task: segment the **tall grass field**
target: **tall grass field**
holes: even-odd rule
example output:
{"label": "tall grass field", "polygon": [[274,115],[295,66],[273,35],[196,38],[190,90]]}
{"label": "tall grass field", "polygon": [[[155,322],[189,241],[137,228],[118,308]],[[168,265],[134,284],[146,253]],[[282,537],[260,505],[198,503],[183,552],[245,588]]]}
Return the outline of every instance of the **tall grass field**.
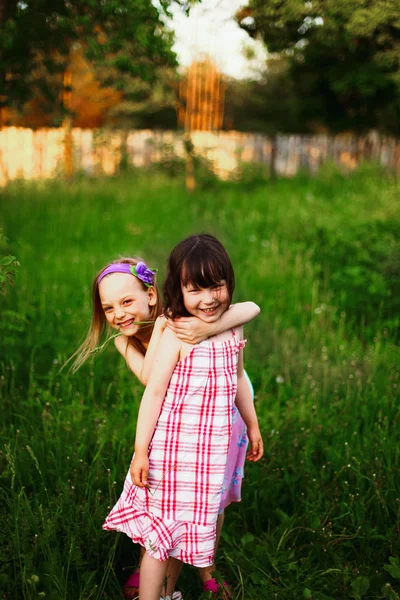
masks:
{"label": "tall grass field", "polygon": [[[59,369],[84,338],[91,316],[91,283],[99,268],[120,255],[140,255],[158,269],[162,281],[167,255],[177,242],[193,232],[210,232],[225,244],[234,265],[237,282],[234,301],[253,300],[261,306],[261,315],[246,327],[245,365],[253,383],[266,453],[261,463],[246,466],[242,502],[228,508],[217,560],[218,572],[231,586],[233,600],[319,600],[400,598],[400,413],[399,409],[400,373],[399,333],[400,313],[400,183],[370,165],[347,177],[327,166],[314,180],[303,175],[290,180],[269,181],[249,174],[240,182],[203,181],[191,196],[186,193],[182,179],[158,171],[134,172],[117,178],[29,184],[16,183],[1,191],[0,226],[8,239],[0,254],[14,254],[21,265],[14,285],[4,286],[0,332],[0,382],[1,408],[0,597],[4,599],[94,600],[122,598],[121,587],[137,560],[138,550],[124,535],[102,531],[102,522],[120,493],[133,449],[136,417],[143,389],[111,343],[75,375]],[[196,570],[186,565],[179,583],[185,600],[204,599]]]}

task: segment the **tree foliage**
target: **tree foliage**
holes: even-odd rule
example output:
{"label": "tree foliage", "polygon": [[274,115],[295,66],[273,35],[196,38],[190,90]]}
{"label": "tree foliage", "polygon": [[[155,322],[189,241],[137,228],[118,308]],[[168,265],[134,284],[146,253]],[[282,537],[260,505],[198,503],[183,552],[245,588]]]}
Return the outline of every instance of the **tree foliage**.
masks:
{"label": "tree foliage", "polygon": [[[165,66],[176,66],[176,57],[172,50],[172,34],[165,26],[163,20],[174,0],[161,0],[156,8],[151,0],[27,0],[1,0],[0,5],[0,108],[6,106],[21,106],[30,99],[38,88],[47,97],[57,97],[57,91],[48,84],[52,76],[64,72],[68,62],[71,45],[76,41],[83,42],[86,55],[92,65],[112,69],[117,73],[137,77],[145,81],[153,81],[158,69]],[[187,11],[194,0],[187,2],[177,2]]]}
{"label": "tree foliage", "polygon": [[127,78],[124,87],[124,97],[110,111],[108,115],[108,123],[124,128],[140,128],[177,129],[177,90],[179,86],[177,71],[172,68],[165,66],[157,70],[154,83],[136,78]]}
{"label": "tree foliage", "polygon": [[361,131],[373,127],[400,133],[400,5],[398,0],[268,0],[249,0],[248,6],[237,13],[237,21],[251,36],[261,38],[270,53],[279,53],[289,59],[291,76],[299,97],[303,98],[303,119],[308,122],[317,118],[334,130],[352,129]]}
{"label": "tree foliage", "polygon": [[241,80],[231,79],[227,80],[225,102],[224,129],[233,129],[241,131],[258,132],[273,135],[278,132],[308,132],[308,126],[301,118],[302,102],[296,92],[293,80],[290,75],[288,60],[280,55],[267,60],[267,68],[258,79]]}
{"label": "tree foliage", "polygon": [[[66,67],[70,76],[70,89],[68,104],[71,126],[85,128],[97,128],[105,126],[128,128],[176,128],[176,95],[174,91],[177,75],[175,68],[166,66],[158,68],[154,73],[154,81],[148,81],[126,73],[122,74],[106,66],[94,68],[85,55],[82,44],[74,43],[70,49],[68,62]],[[62,99],[44,94],[42,88],[36,90],[27,102],[19,110],[8,109],[4,124],[34,128],[60,126],[65,114]],[[34,81],[42,77],[49,89],[58,90],[63,86],[63,73],[51,74],[38,70],[33,76]]]}

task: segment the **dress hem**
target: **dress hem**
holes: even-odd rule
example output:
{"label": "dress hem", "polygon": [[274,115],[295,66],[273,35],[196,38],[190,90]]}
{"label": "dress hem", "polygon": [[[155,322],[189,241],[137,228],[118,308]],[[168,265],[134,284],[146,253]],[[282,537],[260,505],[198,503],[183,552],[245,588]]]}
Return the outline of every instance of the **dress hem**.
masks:
{"label": "dress hem", "polygon": [[119,533],[123,533],[129,537],[133,542],[142,546],[148,555],[162,562],[167,561],[170,557],[175,558],[186,564],[199,568],[202,568],[212,566],[214,563],[215,556],[207,560],[201,561],[190,559],[184,551],[178,548],[172,549],[170,552],[167,548],[162,548],[163,552],[163,559],[160,555],[160,549],[151,550],[151,548],[142,537],[129,535],[123,528],[109,527],[103,524],[102,529],[106,531],[115,531]]}

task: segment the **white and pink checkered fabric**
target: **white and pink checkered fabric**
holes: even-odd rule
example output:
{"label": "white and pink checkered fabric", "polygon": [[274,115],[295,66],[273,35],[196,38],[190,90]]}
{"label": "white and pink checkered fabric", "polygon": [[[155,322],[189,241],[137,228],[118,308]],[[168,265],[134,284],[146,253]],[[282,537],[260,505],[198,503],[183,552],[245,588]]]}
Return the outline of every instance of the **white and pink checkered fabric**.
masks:
{"label": "white and pink checkered fabric", "polygon": [[195,566],[207,566],[213,563],[216,526],[232,425],[232,409],[237,387],[237,362],[239,350],[245,345],[245,341],[238,341],[234,331],[232,337],[224,342],[205,341],[195,346],[189,354],[177,364],[170,381],[149,449],[149,489],[141,489],[132,484],[129,472],[126,479],[123,493],[105,521],[103,529],[121,531],[145,547],[150,555],[160,560],[166,560],[170,555]]}

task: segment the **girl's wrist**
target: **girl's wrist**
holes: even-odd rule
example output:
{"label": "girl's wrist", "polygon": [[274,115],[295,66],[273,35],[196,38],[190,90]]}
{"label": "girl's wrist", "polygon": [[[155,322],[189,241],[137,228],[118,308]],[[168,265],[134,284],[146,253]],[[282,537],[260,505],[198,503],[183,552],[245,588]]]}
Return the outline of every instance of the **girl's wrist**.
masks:
{"label": "girl's wrist", "polygon": [[211,337],[219,333],[218,328],[218,321],[214,322],[209,325],[210,329],[209,333],[209,337]]}
{"label": "girl's wrist", "polygon": [[155,325],[162,331],[166,328],[167,324],[167,320],[165,316],[163,315],[161,315],[157,317]]}
{"label": "girl's wrist", "polygon": [[135,445],[135,455],[146,455],[147,457],[148,451],[148,447],[138,446]]}
{"label": "girl's wrist", "polygon": [[248,430],[250,430],[255,433],[260,431],[259,425],[258,421],[250,420],[250,422],[246,423],[246,426]]}

